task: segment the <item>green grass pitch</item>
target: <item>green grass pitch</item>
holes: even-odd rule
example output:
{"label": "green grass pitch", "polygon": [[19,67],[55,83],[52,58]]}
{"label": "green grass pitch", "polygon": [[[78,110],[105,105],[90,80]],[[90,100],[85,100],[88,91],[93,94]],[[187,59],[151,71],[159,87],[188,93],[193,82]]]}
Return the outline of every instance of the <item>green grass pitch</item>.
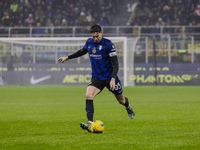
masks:
{"label": "green grass pitch", "polygon": [[85,96],[86,86],[57,86],[51,87],[43,86],[35,87],[31,86],[29,87],[7,86],[5,87],[0,87],[0,149],[3,150],[93,150],[143,150],[200,150],[200,87],[196,86],[146,86],[124,87],[124,93],[128,98],[136,114],[134,119],[129,118],[124,107],[117,102],[112,94],[105,89],[94,100],[94,104],[95,110],[94,119],[103,121],[105,125],[105,131],[101,134],[93,134],[81,129],[78,123],[87,121],[85,111]]}

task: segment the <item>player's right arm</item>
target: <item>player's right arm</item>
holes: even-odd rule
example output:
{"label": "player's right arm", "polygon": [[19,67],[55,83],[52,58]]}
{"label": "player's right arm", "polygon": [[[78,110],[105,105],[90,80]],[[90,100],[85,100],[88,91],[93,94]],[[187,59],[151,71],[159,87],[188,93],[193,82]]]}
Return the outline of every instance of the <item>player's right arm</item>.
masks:
{"label": "player's right arm", "polygon": [[63,63],[69,59],[68,56],[66,57],[61,57],[56,61],[61,62]]}
{"label": "player's right arm", "polygon": [[76,52],[68,56],[64,57],[60,57],[58,60],[58,62],[62,62],[63,63],[69,59],[71,59],[79,57],[87,53],[88,51],[84,49],[81,49]]}
{"label": "player's right arm", "polygon": [[86,54],[88,51],[87,52],[87,47],[88,39],[84,47],[76,52],[68,56],[64,57],[60,57],[58,60],[58,62],[62,62],[63,63],[69,59],[71,59],[79,57]]}

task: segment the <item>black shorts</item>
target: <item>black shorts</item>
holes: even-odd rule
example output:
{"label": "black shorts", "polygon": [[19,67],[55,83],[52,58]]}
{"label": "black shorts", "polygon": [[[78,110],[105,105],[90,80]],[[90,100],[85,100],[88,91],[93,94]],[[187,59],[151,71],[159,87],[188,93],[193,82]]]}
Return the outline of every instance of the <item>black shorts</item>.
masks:
{"label": "black shorts", "polygon": [[101,91],[105,88],[103,87],[108,87],[106,88],[114,94],[117,95],[119,95],[123,93],[123,91],[122,87],[121,82],[117,76],[115,79],[115,87],[114,91],[111,91],[110,88],[110,80],[104,80],[92,79],[88,86],[92,85],[93,86],[101,90]]}

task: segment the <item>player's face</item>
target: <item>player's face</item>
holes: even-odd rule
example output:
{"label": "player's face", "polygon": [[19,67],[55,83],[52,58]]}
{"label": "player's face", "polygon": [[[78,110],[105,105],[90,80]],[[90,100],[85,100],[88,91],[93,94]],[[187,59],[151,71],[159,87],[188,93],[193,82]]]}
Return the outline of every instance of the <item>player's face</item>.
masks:
{"label": "player's face", "polygon": [[102,32],[94,32],[93,34],[92,32],[92,36],[93,38],[95,43],[97,43],[101,42],[102,38]]}

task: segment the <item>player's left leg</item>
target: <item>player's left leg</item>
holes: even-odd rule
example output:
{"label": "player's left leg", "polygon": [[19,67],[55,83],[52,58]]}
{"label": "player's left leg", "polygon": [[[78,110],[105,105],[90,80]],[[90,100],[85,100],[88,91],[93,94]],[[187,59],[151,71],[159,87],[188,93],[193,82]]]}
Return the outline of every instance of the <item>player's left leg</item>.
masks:
{"label": "player's left leg", "polygon": [[132,118],[136,115],[135,114],[132,108],[129,103],[128,98],[124,97],[124,94],[123,93],[119,95],[114,94],[119,103],[125,106],[126,109],[129,117],[132,119],[134,119]]}
{"label": "player's left leg", "polygon": [[[110,91],[113,93],[120,104],[124,105],[127,111],[128,115],[132,120],[133,118],[135,115],[135,114],[132,108],[129,103],[128,98],[124,97],[123,91],[122,87],[121,82],[118,77],[116,77],[115,82],[115,89],[114,91]],[[107,87],[109,90],[109,85]]]}

